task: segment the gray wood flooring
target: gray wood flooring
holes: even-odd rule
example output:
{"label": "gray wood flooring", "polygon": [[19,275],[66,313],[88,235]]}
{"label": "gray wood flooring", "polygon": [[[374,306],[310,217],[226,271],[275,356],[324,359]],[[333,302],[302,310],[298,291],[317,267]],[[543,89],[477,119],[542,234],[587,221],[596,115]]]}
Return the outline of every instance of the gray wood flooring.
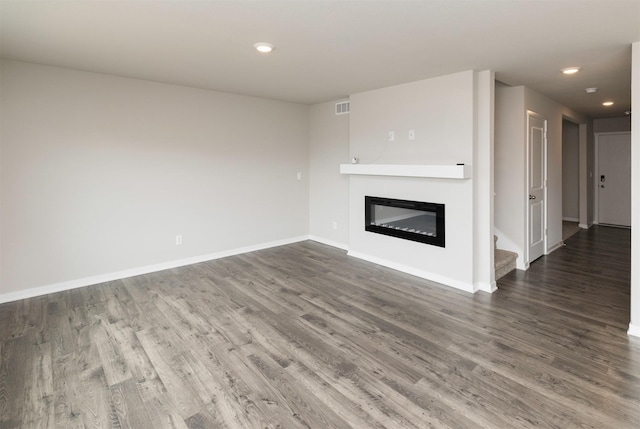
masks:
{"label": "gray wood flooring", "polygon": [[312,242],[305,242],[51,295],[0,305],[0,428],[565,428],[640,428],[640,339],[626,336],[629,319],[629,230],[595,227],[570,237],[566,246],[534,263],[528,272],[514,271],[500,280],[497,293],[470,295],[345,256],[345,252]]}

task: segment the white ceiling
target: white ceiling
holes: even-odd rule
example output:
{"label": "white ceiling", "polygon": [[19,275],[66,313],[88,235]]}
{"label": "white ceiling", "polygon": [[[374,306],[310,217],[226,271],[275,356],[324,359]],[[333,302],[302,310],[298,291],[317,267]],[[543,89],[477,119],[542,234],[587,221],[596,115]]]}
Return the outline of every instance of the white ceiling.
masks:
{"label": "white ceiling", "polygon": [[[337,99],[363,91],[471,69],[495,71],[497,79],[510,85],[526,85],[590,117],[622,116],[630,109],[631,43],[640,40],[640,0],[470,0],[374,1],[57,1],[0,0],[0,55],[5,58],[310,104]],[[276,50],[269,55],[259,54],[251,46],[258,41],[274,43]],[[580,74],[564,77],[559,69],[575,65],[582,67]],[[599,105],[606,98],[617,103],[609,109]],[[600,87],[597,94],[585,94],[585,87]]]}

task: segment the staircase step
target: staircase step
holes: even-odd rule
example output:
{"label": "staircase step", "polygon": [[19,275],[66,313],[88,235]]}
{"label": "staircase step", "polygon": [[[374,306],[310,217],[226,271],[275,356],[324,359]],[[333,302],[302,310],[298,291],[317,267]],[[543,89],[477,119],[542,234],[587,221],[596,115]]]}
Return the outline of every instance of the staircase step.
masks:
{"label": "staircase step", "polygon": [[497,280],[501,278],[510,272],[516,269],[516,265],[517,253],[505,250],[500,249],[496,249],[494,254],[495,268],[495,279]]}

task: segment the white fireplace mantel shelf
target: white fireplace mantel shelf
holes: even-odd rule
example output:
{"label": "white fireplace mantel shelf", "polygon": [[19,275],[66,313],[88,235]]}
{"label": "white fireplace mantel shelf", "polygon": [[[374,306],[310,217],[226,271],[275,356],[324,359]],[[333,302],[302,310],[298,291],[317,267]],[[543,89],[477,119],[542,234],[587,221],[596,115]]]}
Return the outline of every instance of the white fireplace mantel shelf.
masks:
{"label": "white fireplace mantel shelf", "polygon": [[453,179],[468,179],[472,177],[472,169],[470,165],[413,165],[391,164],[340,164],[340,173],[347,175],[367,175],[386,176],[407,177],[430,178]]}

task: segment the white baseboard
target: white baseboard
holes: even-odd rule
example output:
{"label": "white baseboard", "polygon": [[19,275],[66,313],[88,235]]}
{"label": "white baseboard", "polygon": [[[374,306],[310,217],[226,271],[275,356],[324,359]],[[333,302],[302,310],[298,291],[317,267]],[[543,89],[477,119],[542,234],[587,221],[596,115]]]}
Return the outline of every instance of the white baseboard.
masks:
{"label": "white baseboard", "polygon": [[294,243],[309,240],[310,236],[299,236],[286,239],[269,242],[218,252],[177,260],[120,271],[111,273],[107,273],[89,277],[13,292],[0,294],[0,303],[10,302],[73,289],[131,277],[199,263],[236,255]]}
{"label": "white baseboard", "polygon": [[462,290],[471,293],[477,292],[476,291],[473,284],[467,283],[449,278],[448,277],[421,270],[408,266],[359,252],[355,252],[350,250],[347,255],[360,259],[400,271],[418,277]]}
{"label": "white baseboard", "polygon": [[628,331],[627,330],[628,335],[639,337],[640,337],[640,325],[635,325],[630,323]]}
{"label": "white baseboard", "polygon": [[516,261],[516,269],[523,271],[527,271],[529,268],[530,264],[527,262],[523,262],[523,259],[525,258],[521,258],[519,255]]}
{"label": "white baseboard", "polygon": [[311,235],[310,234],[309,239],[310,240],[323,244],[337,248],[347,251],[348,251],[348,245],[343,243],[340,243],[335,241],[322,238],[317,236]]}
{"label": "white baseboard", "polygon": [[492,283],[477,282],[474,287],[475,291],[481,291],[489,293],[494,293],[497,289],[497,285],[495,281],[490,282]]}
{"label": "white baseboard", "polygon": [[[337,248],[348,251],[348,255],[371,262],[426,279],[467,291],[471,291],[468,285],[448,278],[423,271],[414,269],[406,266],[357,252],[349,252],[348,245],[316,236],[311,235],[308,239]],[[474,285],[471,292],[482,291],[492,293],[497,290],[497,286],[495,280],[491,284],[479,282]],[[449,283],[457,283],[457,286]]]}
{"label": "white baseboard", "polygon": [[562,220],[564,221],[573,222],[577,222],[575,223],[579,222],[579,219],[577,218],[567,217],[563,217]]}
{"label": "white baseboard", "polygon": [[579,223],[579,228],[584,229],[589,229],[592,224],[588,224],[588,225],[583,223]]}
{"label": "white baseboard", "polygon": [[547,255],[560,248],[564,246],[564,242],[562,241],[560,241],[548,249],[547,253],[546,253]]}

